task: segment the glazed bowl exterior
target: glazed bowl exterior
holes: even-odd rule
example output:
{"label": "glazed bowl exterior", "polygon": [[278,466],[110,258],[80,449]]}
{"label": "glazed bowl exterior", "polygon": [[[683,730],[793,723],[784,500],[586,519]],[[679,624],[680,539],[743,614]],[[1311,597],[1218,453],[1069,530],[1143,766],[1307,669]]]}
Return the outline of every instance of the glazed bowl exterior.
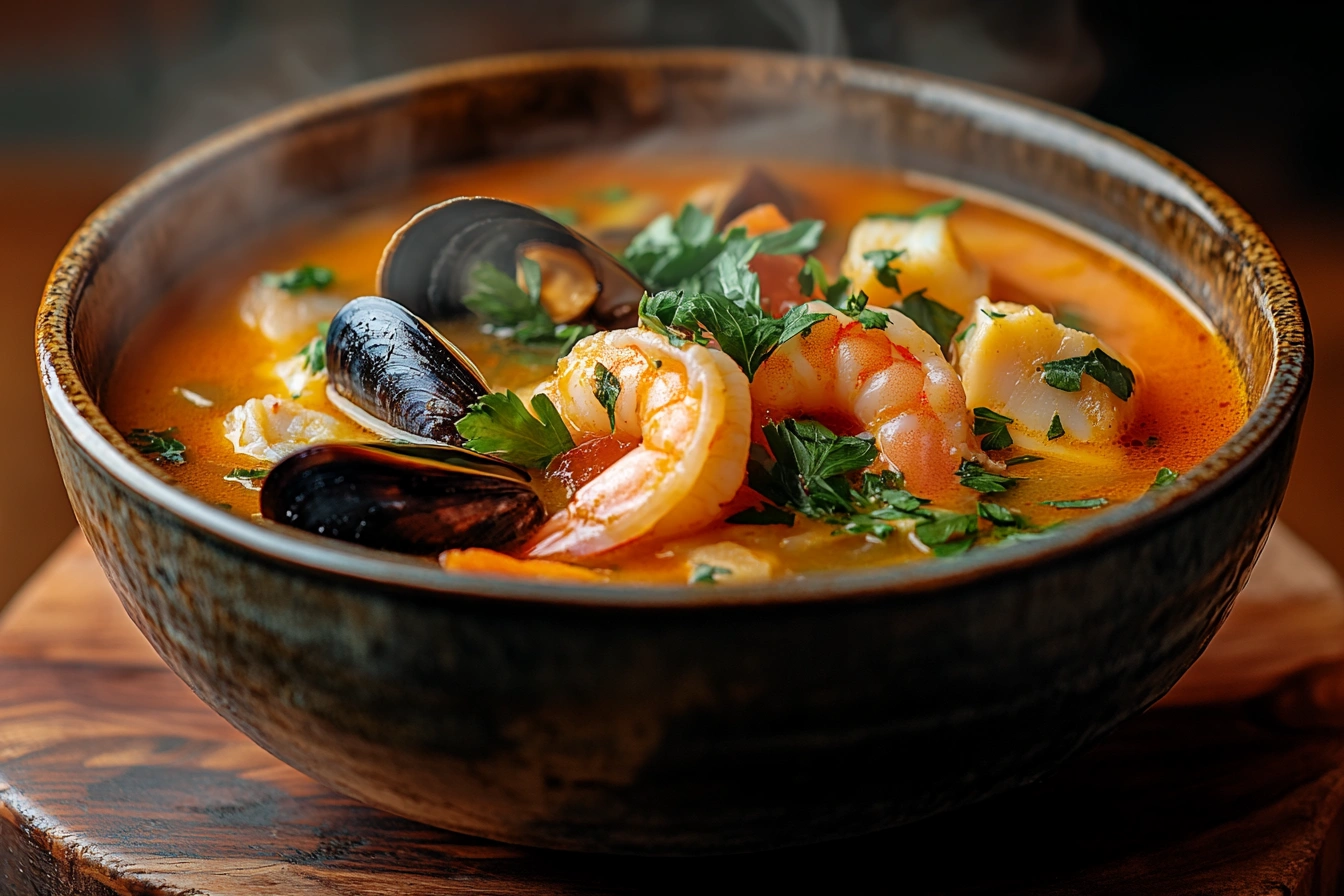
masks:
{"label": "glazed bowl exterior", "polygon": [[[498,840],[575,850],[673,854],[756,850],[855,835],[929,816],[1031,781],[1164,694],[1208,643],[1248,575],[1283,497],[1310,378],[1310,343],[1300,296],[1273,245],[1233,201],[1183,163],[1127,134],[1049,105],[879,64],[727,51],[585,52],[479,61],[414,73],[295,106],[229,131],[156,167],[101,207],[72,239],[51,276],[37,325],[38,360],[53,443],[78,520],[129,613],[168,664],[213,708],[268,751],[335,789],[408,818]],[[1051,539],[944,560],[746,588],[591,588],[451,575],[428,564],[247,523],[175,489],[167,472],[135,454],[98,408],[126,335],[204,258],[370,191],[395,189],[422,171],[483,158],[597,146],[815,159],[918,170],[1003,193],[1082,225],[1139,256],[1190,294],[1232,348],[1249,388],[1251,418],[1229,443],[1172,487],[1079,521]]]}

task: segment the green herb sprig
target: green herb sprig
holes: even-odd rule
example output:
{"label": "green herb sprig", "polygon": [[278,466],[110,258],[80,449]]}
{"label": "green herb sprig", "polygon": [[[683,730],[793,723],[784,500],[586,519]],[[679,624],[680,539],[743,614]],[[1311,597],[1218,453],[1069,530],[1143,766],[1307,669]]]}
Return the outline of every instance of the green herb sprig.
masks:
{"label": "green herb sprig", "polygon": [[128,443],[142,455],[155,458],[161,461],[177,465],[186,462],[185,454],[186,446],[172,435],[176,430],[175,426],[159,431],[144,428],[134,428],[125,434]]}
{"label": "green herb sprig", "polygon": [[330,268],[309,264],[305,264],[282,272],[265,272],[261,274],[261,282],[268,287],[277,288],[292,294],[297,294],[310,291],[323,291],[335,282],[335,272]]}
{"label": "green herb sprig", "polygon": [[1098,348],[1082,356],[1047,362],[1042,365],[1044,381],[1054,388],[1068,392],[1079,392],[1082,387],[1082,376],[1087,375],[1099,381],[1123,401],[1127,401],[1133,393],[1135,378],[1133,371]]}
{"label": "green herb sprig", "polygon": [[466,448],[533,469],[545,469],[555,457],[575,447],[573,439],[550,398],[540,393],[531,397],[533,416],[514,392],[489,393],[470,407],[467,414],[455,424],[458,433],[466,439]]}

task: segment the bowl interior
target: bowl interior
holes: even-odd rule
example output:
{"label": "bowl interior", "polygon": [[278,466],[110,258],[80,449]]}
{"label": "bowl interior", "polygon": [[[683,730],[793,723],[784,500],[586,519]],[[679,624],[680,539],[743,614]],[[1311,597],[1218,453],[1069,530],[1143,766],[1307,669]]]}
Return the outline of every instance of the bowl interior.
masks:
{"label": "bowl interior", "polygon": [[[97,408],[121,344],[171,287],[211,256],[345,201],[356,193],[394,189],[427,169],[493,156],[615,145],[638,153],[722,153],[910,169],[988,189],[1075,222],[1138,256],[1185,291],[1205,313],[1236,355],[1253,405],[1250,420],[1230,442],[1173,488],[1073,525],[1068,536],[959,560],[955,574],[938,563],[856,574],[822,585],[785,587],[796,594],[926,584],[940,577],[980,574],[1029,555],[1043,555],[1140,524],[1143,518],[1193,499],[1283,423],[1284,409],[1302,398],[1309,361],[1305,320],[1294,284],[1271,244],[1236,204],[1190,168],[1139,140],[1066,111],[921,74],[862,63],[740,52],[676,51],[656,53],[577,53],[465,63],[403,76],[298,105],[228,132],[160,165],[106,204],[74,239],[52,277],[44,310],[54,326],[39,330],[39,353],[70,353],[73,369],[48,383],[48,392],[120,450],[116,474],[139,489],[159,489],[165,474],[130,451]],[[264,533],[274,551],[306,550],[305,560],[341,570],[367,553],[295,535]],[[182,501],[196,522],[260,546],[246,525],[199,502]],[[412,564],[384,557],[370,574],[404,576],[409,584],[434,587],[436,580]]]}

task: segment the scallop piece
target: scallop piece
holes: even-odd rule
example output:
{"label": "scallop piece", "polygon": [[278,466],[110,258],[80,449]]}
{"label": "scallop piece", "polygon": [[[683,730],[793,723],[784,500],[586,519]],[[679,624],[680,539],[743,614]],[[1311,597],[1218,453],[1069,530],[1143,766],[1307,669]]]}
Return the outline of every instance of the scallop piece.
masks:
{"label": "scallop piece", "polygon": [[[964,315],[968,313],[972,303],[989,290],[989,272],[965,248],[955,234],[946,216],[930,215],[914,220],[871,218],[860,221],[851,231],[846,252],[841,264],[841,273],[850,279],[854,290],[866,292],[873,306],[890,306],[912,292],[926,289],[928,297]],[[872,261],[864,257],[866,252],[898,249],[902,254],[890,263],[890,267],[899,271],[898,279],[900,291],[880,282],[877,269]]]}
{"label": "scallop piece", "polygon": [[278,343],[286,343],[302,336],[310,335],[318,323],[330,320],[347,302],[346,298],[326,293],[307,292],[295,295],[279,287],[268,285],[258,276],[249,281],[240,304],[240,316],[246,325],[258,331],[268,340]]}
{"label": "scallop piece", "polygon": [[[1034,306],[992,302],[983,297],[975,302],[969,325],[974,327],[957,346],[957,362],[969,408],[985,407],[1014,419],[1010,430],[1019,444],[1043,451],[1065,454],[1082,443],[1094,446],[1114,444],[1132,418],[1135,400],[1123,400],[1097,379],[1083,375],[1079,392],[1067,392],[1047,384],[1041,367],[1047,362],[1083,356],[1098,348],[1131,367],[1095,335],[1058,325],[1051,315]],[[1052,440],[1047,436],[1057,414],[1065,434]]]}
{"label": "scallop piece", "polygon": [[277,462],[301,449],[320,442],[358,439],[365,436],[363,431],[328,414],[308,408],[293,400],[268,395],[263,398],[254,398],[232,409],[224,419],[224,434],[234,446],[236,452],[261,460]]}

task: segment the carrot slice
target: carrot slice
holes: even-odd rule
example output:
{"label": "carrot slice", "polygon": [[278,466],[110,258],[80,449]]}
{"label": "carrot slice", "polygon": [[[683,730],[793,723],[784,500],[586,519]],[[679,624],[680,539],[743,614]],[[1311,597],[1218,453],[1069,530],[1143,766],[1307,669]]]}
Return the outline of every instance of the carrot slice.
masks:
{"label": "carrot slice", "polygon": [[762,203],[744,211],[727,225],[724,231],[730,231],[738,227],[745,227],[749,238],[784,229],[790,227],[790,222],[773,203]]}
{"label": "carrot slice", "polygon": [[537,578],[578,582],[605,582],[609,577],[603,572],[552,560],[536,559],[519,559],[493,550],[478,548],[445,551],[439,557],[439,561],[445,570],[472,573],[483,573],[525,578]]}

